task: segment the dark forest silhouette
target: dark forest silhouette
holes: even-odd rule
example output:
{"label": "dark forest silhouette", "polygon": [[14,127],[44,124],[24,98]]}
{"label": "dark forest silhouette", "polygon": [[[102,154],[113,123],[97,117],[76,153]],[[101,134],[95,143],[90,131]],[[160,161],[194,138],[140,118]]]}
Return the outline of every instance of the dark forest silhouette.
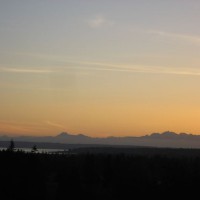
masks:
{"label": "dark forest silhouette", "polygon": [[[55,199],[59,200],[64,199],[95,199],[100,200],[105,199],[109,200],[116,199],[135,199],[142,198],[146,196],[156,198],[170,198],[175,197],[179,198],[182,196],[190,198],[198,193],[200,185],[200,153],[193,156],[186,153],[194,150],[177,150],[171,151],[164,148],[165,154],[160,154],[160,149],[154,149],[154,154],[148,154],[148,148],[138,153],[133,154],[119,153],[112,154],[103,152],[95,153],[70,153],[66,155],[56,155],[33,153],[27,153],[20,151],[9,151],[5,150],[0,152],[0,175],[1,179],[0,184],[0,195],[1,199],[10,200],[26,200],[39,199],[48,200]],[[184,152],[181,154],[175,154],[176,151]]]}

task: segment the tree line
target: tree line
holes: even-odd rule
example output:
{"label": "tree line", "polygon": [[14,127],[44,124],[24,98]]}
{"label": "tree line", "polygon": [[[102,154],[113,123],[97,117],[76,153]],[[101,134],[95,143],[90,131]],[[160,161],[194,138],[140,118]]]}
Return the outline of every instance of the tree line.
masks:
{"label": "tree line", "polygon": [[[198,195],[200,184],[200,156],[175,156],[159,155],[159,149],[157,149],[157,154],[152,156],[142,155],[120,154],[98,154],[86,153],[62,155],[58,155],[27,153],[20,151],[7,151],[9,150],[0,151],[0,198],[8,200],[32,200],[41,199],[45,200],[78,199],[101,200],[132,199],[145,198],[146,196],[160,199],[165,198],[177,198],[186,197],[191,199],[193,196]],[[9,146],[13,150],[13,144]]]}

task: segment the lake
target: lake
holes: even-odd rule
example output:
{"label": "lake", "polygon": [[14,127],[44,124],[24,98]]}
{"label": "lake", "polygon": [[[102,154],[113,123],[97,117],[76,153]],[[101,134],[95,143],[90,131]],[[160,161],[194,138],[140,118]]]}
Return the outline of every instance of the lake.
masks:
{"label": "lake", "polygon": [[[37,153],[57,153],[55,152],[59,153],[59,152],[63,153],[68,152],[68,149],[42,149],[38,148],[37,151]],[[15,148],[15,151],[20,150],[21,150],[25,152],[31,152],[32,148]],[[0,152],[1,150],[5,150],[8,148],[1,148],[0,146]]]}

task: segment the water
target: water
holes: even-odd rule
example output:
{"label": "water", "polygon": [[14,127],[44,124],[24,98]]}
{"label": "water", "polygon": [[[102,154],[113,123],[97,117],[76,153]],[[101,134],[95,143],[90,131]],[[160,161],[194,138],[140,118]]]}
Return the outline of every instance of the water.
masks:
{"label": "water", "polygon": [[[56,153],[63,152],[63,153],[68,151],[68,149],[42,149],[38,148],[37,151],[37,153]],[[32,148],[15,148],[15,151],[20,150],[26,152],[31,152],[32,150]],[[0,152],[1,150],[5,150],[8,148],[1,148],[0,146]]]}

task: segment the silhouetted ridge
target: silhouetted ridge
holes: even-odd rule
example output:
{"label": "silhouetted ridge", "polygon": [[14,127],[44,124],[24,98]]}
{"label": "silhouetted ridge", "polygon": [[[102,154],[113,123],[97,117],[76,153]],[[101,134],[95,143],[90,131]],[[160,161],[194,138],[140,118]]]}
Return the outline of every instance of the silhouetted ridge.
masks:
{"label": "silhouetted ridge", "polygon": [[59,134],[55,137],[65,137],[71,135],[66,132],[63,132]]}
{"label": "silhouetted ridge", "polygon": [[166,137],[175,137],[179,135],[174,132],[166,131],[167,132],[162,132],[164,133],[160,134]]}
{"label": "silhouetted ridge", "polygon": [[153,133],[148,137],[157,138],[175,138],[179,136],[180,136],[180,135],[174,132],[166,131],[167,132],[159,133]]}
{"label": "silhouetted ridge", "polygon": [[70,134],[66,132],[61,133],[56,136],[27,136],[9,137],[4,136],[0,136],[0,141],[8,141],[11,139],[15,140],[13,141],[34,142],[43,142],[56,143],[71,144],[75,144],[104,145],[124,145],[139,146],[162,147],[167,147],[190,148],[200,148],[200,135],[195,135],[184,133],[177,134],[177,133],[169,131],[166,131],[162,133],[154,133],[144,136],[136,137],[136,136],[114,137],[116,136],[108,137],[92,137],[82,134]]}
{"label": "silhouetted ridge", "polygon": [[89,137],[83,134],[78,134],[77,136],[81,138],[81,137],[84,138],[89,138]]}

